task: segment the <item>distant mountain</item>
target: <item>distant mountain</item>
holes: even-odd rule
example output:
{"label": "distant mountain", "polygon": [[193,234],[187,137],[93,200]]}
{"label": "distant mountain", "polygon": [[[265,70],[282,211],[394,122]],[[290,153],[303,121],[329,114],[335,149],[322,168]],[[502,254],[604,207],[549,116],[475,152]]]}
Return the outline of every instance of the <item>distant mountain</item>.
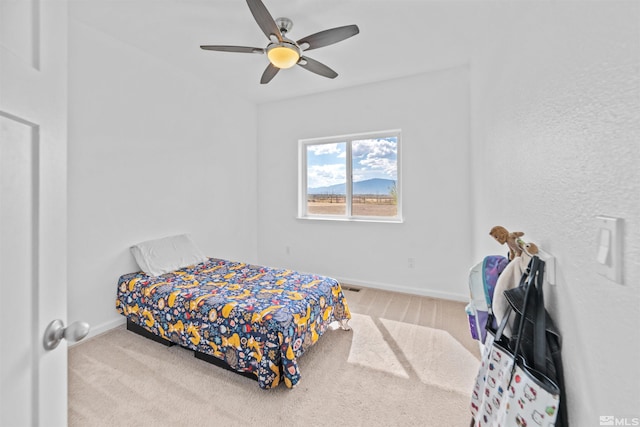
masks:
{"label": "distant mountain", "polygon": [[[395,181],[386,179],[376,178],[366,180],[353,183],[353,194],[373,194],[386,195],[390,194],[391,189],[394,185]],[[308,190],[308,194],[346,194],[346,188],[345,184],[334,184],[336,185],[322,187],[310,188]]]}

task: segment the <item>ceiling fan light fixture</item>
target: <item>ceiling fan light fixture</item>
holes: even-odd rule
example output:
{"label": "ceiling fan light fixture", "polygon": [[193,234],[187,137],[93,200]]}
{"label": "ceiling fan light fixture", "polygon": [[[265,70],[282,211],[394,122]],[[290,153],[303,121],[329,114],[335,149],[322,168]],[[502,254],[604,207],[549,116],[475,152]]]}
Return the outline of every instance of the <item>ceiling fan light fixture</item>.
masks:
{"label": "ceiling fan light fixture", "polygon": [[[293,26],[291,19],[283,17],[274,20],[262,0],[246,0],[248,6],[254,19],[269,41],[269,45],[264,49],[256,47],[220,45],[201,45],[201,49],[213,51],[248,53],[266,53],[269,63],[264,71],[260,80],[261,84],[269,83],[280,69],[290,68],[297,65],[315,74],[332,79],[338,76],[336,72],[324,64],[306,56],[307,51],[331,45],[354,36],[359,33],[358,25],[345,25],[314,33],[296,41],[286,37]],[[305,57],[301,56],[305,51]]]}
{"label": "ceiling fan light fixture", "polygon": [[300,58],[300,50],[294,45],[287,43],[282,43],[280,44],[273,44],[267,48],[267,55],[270,62],[276,67],[282,69],[290,68],[297,64]]}

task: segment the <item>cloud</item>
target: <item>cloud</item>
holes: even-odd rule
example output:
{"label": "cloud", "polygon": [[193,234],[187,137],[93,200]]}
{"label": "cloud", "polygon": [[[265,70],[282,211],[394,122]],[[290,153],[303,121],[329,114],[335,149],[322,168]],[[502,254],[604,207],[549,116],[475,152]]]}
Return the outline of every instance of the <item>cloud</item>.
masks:
{"label": "cloud", "polygon": [[346,167],[344,163],[341,164],[337,164],[315,165],[308,168],[307,175],[307,187],[312,188],[323,187],[346,182]]}
{"label": "cloud", "polygon": [[379,171],[392,178],[395,179],[397,172],[397,163],[395,159],[391,160],[386,158],[368,158],[360,161],[357,163],[363,166],[363,168],[357,170],[363,172],[369,170]]}
{"label": "cloud", "polygon": [[354,158],[358,158],[366,156],[369,158],[397,158],[397,143],[394,137],[392,142],[388,139],[371,139],[367,140],[353,141],[352,148],[352,154]]}
{"label": "cloud", "polygon": [[307,149],[312,152],[317,156],[320,155],[336,154],[344,156],[344,143],[330,143],[328,144],[323,144],[311,145],[307,146]]}
{"label": "cloud", "polygon": [[362,167],[354,169],[354,175],[365,177],[372,175],[378,176],[379,172],[392,179],[396,179],[397,175],[397,142],[395,138],[382,139],[355,141],[353,143],[352,151],[354,159],[360,159],[354,162]]}
{"label": "cloud", "polygon": [[[397,179],[397,137],[356,140],[352,142],[353,169],[352,174],[354,182],[375,178]],[[346,142],[310,145],[306,146],[310,157],[315,160],[309,162],[307,169],[307,188],[314,188],[346,183],[346,163],[339,161],[346,158]]]}

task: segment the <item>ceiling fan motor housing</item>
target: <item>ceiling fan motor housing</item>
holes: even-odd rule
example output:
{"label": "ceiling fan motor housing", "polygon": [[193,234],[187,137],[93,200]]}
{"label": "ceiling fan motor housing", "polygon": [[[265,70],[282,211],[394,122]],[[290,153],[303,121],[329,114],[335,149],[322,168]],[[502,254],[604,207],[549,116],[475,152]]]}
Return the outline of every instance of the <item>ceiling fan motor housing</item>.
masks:
{"label": "ceiling fan motor housing", "polygon": [[284,34],[289,31],[290,31],[293,26],[293,21],[288,18],[284,17],[280,17],[275,20],[276,24],[281,32],[283,34]]}

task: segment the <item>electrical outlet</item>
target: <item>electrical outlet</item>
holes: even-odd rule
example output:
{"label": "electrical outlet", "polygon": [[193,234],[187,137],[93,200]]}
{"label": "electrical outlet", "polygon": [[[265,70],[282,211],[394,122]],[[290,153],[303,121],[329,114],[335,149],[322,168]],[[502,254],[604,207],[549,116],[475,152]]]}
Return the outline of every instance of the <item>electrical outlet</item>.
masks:
{"label": "electrical outlet", "polygon": [[413,258],[408,258],[408,268],[413,269],[415,266],[415,259]]}
{"label": "electrical outlet", "polygon": [[285,246],[285,251],[286,255],[290,255],[291,251],[291,250],[290,246],[286,245],[288,246]]}

